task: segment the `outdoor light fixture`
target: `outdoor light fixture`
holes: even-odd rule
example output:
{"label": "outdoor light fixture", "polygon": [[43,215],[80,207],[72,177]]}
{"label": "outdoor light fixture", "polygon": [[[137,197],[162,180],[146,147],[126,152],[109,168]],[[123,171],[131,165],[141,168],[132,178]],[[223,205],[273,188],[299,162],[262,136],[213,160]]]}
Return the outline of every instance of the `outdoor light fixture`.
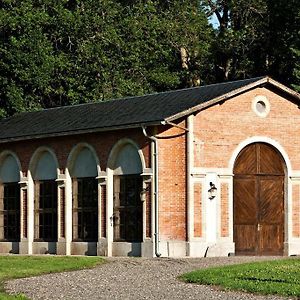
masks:
{"label": "outdoor light fixture", "polygon": [[217,194],[217,189],[214,183],[211,182],[209,183],[210,187],[208,191],[209,199],[211,200],[215,198]]}

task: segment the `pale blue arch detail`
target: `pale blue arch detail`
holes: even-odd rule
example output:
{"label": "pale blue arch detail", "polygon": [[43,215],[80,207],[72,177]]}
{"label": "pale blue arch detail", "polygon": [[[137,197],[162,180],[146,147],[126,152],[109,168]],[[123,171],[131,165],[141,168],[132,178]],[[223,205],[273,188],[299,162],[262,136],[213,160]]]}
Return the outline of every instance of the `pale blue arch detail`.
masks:
{"label": "pale blue arch detail", "polygon": [[10,154],[7,154],[5,158],[2,160],[1,165],[0,174],[0,178],[1,182],[5,183],[18,182],[20,181],[20,168],[18,162],[14,156]]}
{"label": "pale blue arch detail", "polygon": [[39,180],[53,180],[57,178],[57,170],[56,166],[55,161],[50,153],[46,151],[42,153],[38,160],[34,176],[34,179]]}
{"label": "pale blue arch detail", "polygon": [[57,178],[59,173],[58,166],[58,162],[55,154],[53,150],[52,149],[47,147],[41,146],[34,153],[31,158],[29,165],[29,170],[31,175],[34,180],[52,180]]}
{"label": "pale blue arch detail", "polygon": [[120,149],[115,162],[114,169],[114,174],[117,175],[141,174],[143,170],[141,162],[140,157],[136,148],[131,144],[126,144]]}
{"label": "pale blue arch detail", "polygon": [[76,178],[89,177],[97,177],[98,174],[97,169],[97,163],[94,155],[90,149],[86,147],[83,147],[79,152],[76,157],[74,161],[72,170],[71,171],[71,176]]}
{"label": "pale blue arch detail", "polygon": [[114,175],[122,175],[139,174],[143,173],[143,169],[145,168],[145,162],[142,151],[135,142],[127,138],[123,138],[116,143],[113,147],[110,153],[108,161],[108,168],[112,170]]}

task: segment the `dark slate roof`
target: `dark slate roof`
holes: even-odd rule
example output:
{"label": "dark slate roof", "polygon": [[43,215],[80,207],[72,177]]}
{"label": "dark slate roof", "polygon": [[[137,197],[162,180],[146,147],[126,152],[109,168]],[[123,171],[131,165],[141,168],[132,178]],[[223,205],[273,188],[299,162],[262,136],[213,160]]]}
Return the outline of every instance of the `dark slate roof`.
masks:
{"label": "dark slate roof", "polygon": [[135,127],[143,125],[158,124],[162,121],[177,115],[194,107],[247,86],[253,83],[260,81],[263,77],[204,86],[180,90],[135,97],[126,98],[97,103],[61,107],[26,113],[22,113],[0,121],[0,141],[17,140],[55,135],[62,135],[78,133],[82,132],[107,130],[119,128]]}

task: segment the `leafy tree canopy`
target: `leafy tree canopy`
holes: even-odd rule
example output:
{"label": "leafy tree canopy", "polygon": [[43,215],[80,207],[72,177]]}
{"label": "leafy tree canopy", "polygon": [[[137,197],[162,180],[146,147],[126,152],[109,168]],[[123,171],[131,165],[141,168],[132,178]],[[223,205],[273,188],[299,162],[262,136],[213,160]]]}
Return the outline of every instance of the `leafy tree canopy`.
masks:
{"label": "leafy tree canopy", "polygon": [[[7,116],[19,112],[63,105],[102,101],[112,98],[156,92],[204,84],[266,75],[299,89],[300,84],[299,65],[300,41],[299,37],[300,25],[299,19],[300,7],[300,0],[126,0],[0,0],[0,117]],[[212,15],[218,24],[213,28],[208,21]]]}
{"label": "leafy tree canopy", "polygon": [[166,90],[199,84],[205,73],[210,68],[209,59],[212,31],[204,13],[195,1],[157,1],[153,0],[135,1],[91,0],[87,1],[65,0],[1,0],[0,5],[0,99],[1,115],[6,116],[19,112],[63,105],[101,101],[111,98]]}
{"label": "leafy tree canopy", "polygon": [[292,84],[294,80],[293,69],[297,61],[291,49],[291,45],[299,42],[299,32],[300,24],[298,16],[300,9],[300,1],[296,0],[203,0],[201,2],[208,15],[214,15],[218,23],[218,27],[215,31],[214,50],[213,57],[216,70],[215,72],[217,81],[229,80],[265,75],[269,75],[278,80],[288,85]]}

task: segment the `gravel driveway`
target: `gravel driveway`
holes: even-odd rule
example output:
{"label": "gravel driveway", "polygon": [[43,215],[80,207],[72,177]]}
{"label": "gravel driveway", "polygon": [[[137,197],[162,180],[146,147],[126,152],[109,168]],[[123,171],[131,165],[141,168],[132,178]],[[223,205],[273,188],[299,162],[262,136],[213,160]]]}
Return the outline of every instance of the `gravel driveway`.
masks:
{"label": "gravel driveway", "polygon": [[188,284],[178,281],[176,278],[179,274],[196,269],[219,265],[233,264],[266,259],[262,257],[228,257],[224,258],[201,258],[197,259],[193,258],[176,259],[162,258],[149,259],[141,258],[111,258],[107,259],[108,263],[104,264],[92,269],[55,274],[52,274],[29,278],[10,281],[6,285],[6,290],[12,293],[23,293],[32,299],[105,299],[132,299],[136,300],[141,299],[163,299],[167,300],[180,299],[220,299],[224,300],[235,299],[288,299],[274,296],[260,296],[237,292],[225,292],[213,287],[192,284]]}

